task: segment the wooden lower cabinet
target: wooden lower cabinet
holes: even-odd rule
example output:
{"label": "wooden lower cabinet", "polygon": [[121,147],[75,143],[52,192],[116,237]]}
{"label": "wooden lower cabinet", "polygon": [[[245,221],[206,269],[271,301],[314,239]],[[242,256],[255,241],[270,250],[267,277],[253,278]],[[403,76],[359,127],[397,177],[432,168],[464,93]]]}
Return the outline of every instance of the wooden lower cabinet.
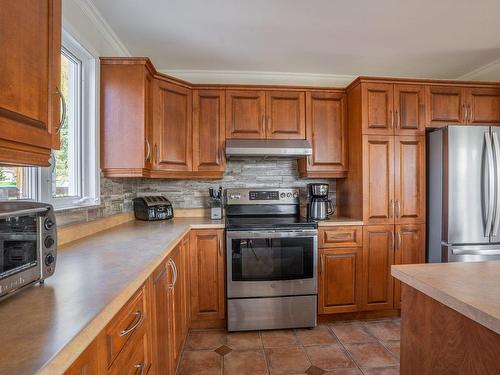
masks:
{"label": "wooden lower cabinet", "polygon": [[380,310],[393,308],[393,279],[390,272],[391,265],[394,264],[395,235],[394,230],[394,225],[371,225],[363,227],[363,282],[362,305],[362,310]]}
{"label": "wooden lower cabinet", "polygon": [[319,309],[318,310],[319,314],[350,312],[358,311],[360,307],[360,296],[362,277],[362,248],[358,247],[351,247],[341,248],[320,249],[319,293],[318,296]]}
{"label": "wooden lower cabinet", "polygon": [[90,375],[99,373],[98,348],[98,343],[95,339],[87,348],[70,367],[64,374],[67,375]]}
{"label": "wooden lower cabinet", "polygon": [[211,321],[215,325],[224,323],[225,313],[225,270],[223,236],[225,231],[221,230],[191,230],[190,257],[190,268],[191,274],[190,281],[191,303],[191,318],[194,324],[200,325],[207,324]]}
{"label": "wooden lower cabinet", "polygon": [[[407,224],[403,225],[395,225],[395,233],[396,239],[394,264],[416,264],[425,262],[425,224]],[[401,308],[401,282],[395,279],[394,280],[394,308]]]}

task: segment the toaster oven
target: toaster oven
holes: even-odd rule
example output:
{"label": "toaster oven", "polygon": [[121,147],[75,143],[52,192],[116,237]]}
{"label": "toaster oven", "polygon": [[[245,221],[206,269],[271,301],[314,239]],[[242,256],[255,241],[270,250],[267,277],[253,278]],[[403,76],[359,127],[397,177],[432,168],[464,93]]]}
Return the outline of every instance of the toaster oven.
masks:
{"label": "toaster oven", "polygon": [[53,207],[49,204],[27,201],[5,201],[0,203],[0,300],[27,286],[38,282],[42,283],[45,279],[53,274],[55,270],[57,254],[57,241],[56,222]]}

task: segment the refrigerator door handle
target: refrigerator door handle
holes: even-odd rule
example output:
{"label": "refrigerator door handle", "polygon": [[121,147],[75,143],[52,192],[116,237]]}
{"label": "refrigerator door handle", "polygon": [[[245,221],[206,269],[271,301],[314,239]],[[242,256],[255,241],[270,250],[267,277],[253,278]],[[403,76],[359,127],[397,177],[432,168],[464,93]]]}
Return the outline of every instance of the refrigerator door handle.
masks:
{"label": "refrigerator door handle", "polygon": [[[488,164],[488,173],[484,175],[483,186],[483,200],[486,200],[486,194],[488,194],[488,200],[485,205],[485,209],[487,209],[487,213],[485,229],[485,237],[489,237],[491,233],[491,229],[493,217],[494,195],[494,176],[493,153],[491,137],[489,132],[485,132],[486,151]],[[488,179],[488,183],[486,183],[486,179]]]}
{"label": "refrigerator door handle", "polygon": [[499,187],[500,181],[500,143],[498,138],[498,134],[496,132],[492,132],[493,145],[495,156],[495,189],[494,187],[496,204],[495,211],[495,215],[493,223],[492,236],[496,237],[497,236],[500,223],[500,198],[499,193],[500,185]]}
{"label": "refrigerator door handle", "polygon": [[451,251],[453,255],[500,255],[500,249],[484,250],[463,249],[452,249]]}

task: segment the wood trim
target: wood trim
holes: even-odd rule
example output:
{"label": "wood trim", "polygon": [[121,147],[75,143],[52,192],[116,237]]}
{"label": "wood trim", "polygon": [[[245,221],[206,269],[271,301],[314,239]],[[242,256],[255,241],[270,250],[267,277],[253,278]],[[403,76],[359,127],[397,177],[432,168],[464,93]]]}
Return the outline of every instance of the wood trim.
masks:
{"label": "wood trim", "polygon": [[370,311],[363,311],[343,313],[327,314],[318,316],[318,322],[320,323],[336,321],[351,320],[356,320],[375,319],[393,317],[397,317],[401,315],[401,311],[397,309],[386,309],[388,310]]}
{"label": "wood trim", "polygon": [[[89,236],[108,229],[127,222],[134,220],[134,212],[127,212],[125,213],[117,214],[93,221],[60,227],[57,231],[58,241],[58,245],[61,246],[82,238]],[[64,248],[57,248],[60,250],[64,251]]]}

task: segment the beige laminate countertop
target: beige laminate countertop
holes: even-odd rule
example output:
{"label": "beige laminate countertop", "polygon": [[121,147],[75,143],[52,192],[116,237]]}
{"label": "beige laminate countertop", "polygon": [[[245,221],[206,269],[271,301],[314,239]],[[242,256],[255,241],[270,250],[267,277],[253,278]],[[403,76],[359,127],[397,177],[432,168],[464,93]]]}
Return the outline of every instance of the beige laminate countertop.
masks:
{"label": "beige laminate countertop", "polygon": [[17,375],[40,373],[53,375],[63,372],[90,343],[190,229],[223,228],[223,222],[200,218],[177,218],[172,221],[156,222],[132,221],[60,247],[55,275],[47,280],[44,285],[36,285],[0,302],[0,374]]}
{"label": "beige laminate countertop", "polygon": [[500,261],[485,262],[441,263],[432,264],[404,265],[392,266],[391,272],[394,277],[434,299],[495,332],[500,334]]}

